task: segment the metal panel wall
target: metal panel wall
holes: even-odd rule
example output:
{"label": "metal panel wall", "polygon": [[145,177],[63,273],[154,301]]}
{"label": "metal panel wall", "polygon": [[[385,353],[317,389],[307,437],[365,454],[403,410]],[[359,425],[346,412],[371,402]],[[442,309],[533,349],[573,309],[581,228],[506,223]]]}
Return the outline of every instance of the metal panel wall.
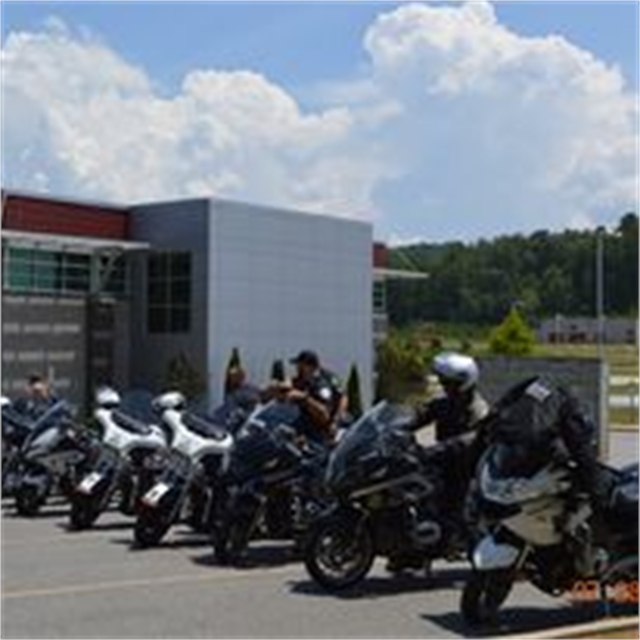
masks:
{"label": "metal panel wall", "polygon": [[46,375],[52,380],[55,391],[77,405],[84,404],[86,360],[86,312],[84,299],[58,297],[2,294],[2,392],[12,397],[21,394],[25,385],[25,378],[32,373]]}
{"label": "metal panel wall", "polygon": [[353,362],[358,364],[365,404],[371,400],[372,363],[372,227],[369,223],[224,201],[215,200],[211,203],[209,306],[209,366],[213,402],[220,399],[225,365],[233,347],[239,347],[243,362],[255,382],[264,383],[268,377],[273,359],[288,358],[305,347],[317,350],[324,364],[344,378]]}

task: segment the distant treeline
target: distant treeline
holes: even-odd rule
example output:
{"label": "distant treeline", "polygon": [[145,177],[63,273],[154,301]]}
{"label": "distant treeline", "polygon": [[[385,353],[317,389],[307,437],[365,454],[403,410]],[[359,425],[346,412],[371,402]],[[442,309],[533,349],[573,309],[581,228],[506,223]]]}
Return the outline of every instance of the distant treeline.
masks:
{"label": "distant treeline", "polygon": [[[441,244],[421,244],[393,249],[390,253],[391,267],[403,269],[418,269],[429,274],[428,280],[394,280],[388,284],[388,304],[391,322],[396,325],[425,321],[483,324],[496,324],[514,303],[518,304],[531,322],[556,315],[595,315],[595,281],[596,231],[566,231],[559,233],[538,231],[528,236],[514,235],[468,244],[453,242]],[[605,313],[610,316],[638,315],[638,215],[628,212],[620,220],[615,231],[607,230],[604,240]]]}

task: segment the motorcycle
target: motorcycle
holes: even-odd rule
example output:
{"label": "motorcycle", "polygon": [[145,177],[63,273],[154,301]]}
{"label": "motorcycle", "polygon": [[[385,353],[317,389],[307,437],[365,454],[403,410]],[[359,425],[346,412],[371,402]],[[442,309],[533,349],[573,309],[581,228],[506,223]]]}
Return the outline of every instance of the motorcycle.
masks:
{"label": "motorcycle", "polygon": [[13,495],[20,479],[20,450],[25,440],[33,428],[33,421],[28,419],[25,415],[15,409],[11,401],[4,396],[0,398],[2,417],[2,496],[9,496]]}
{"label": "motorcycle", "polygon": [[331,454],[326,473],[326,485],[334,497],[331,506],[312,523],[304,551],[304,563],[309,574],[320,586],[332,592],[351,587],[364,579],[377,555],[411,560],[410,567],[430,570],[431,561],[437,558],[456,556],[464,547],[460,519],[448,518],[439,504],[443,493],[441,478],[442,461],[448,450],[446,444],[424,449],[419,446],[410,428],[415,422],[414,412],[409,408],[381,402],[360,418],[346,433]]}
{"label": "motorcycle", "polygon": [[120,510],[127,515],[133,515],[138,500],[153,482],[159,467],[161,456],[167,445],[165,434],[158,426],[145,423],[122,411],[120,395],[114,390],[106,387],[97,390],[94,418],[102,433],[100,452],[95,462],[77,485],[71,497],[71,507],[69,519],[71,529],[79,530],[91,527],[102,512],[106,509],[115,493],[120,492]]}
{"label": "motorcycle", "polygon": [[606,602],[607,591],[619,584],[635,584],[637,593],[638,565],[638,466],[620,470],[602,466],[613,488],[608,513],[597,517],[593,514],[588,495],[575,492],[573,477],[575,466],[567,454],[557,453],[545,462],[532,468],[530,453],[515,445],[496,441],[488,449],[478,464],[477,478],[469,499],[469,517],[475,521],[478,538],[472,553],[472,571],[462,592],[461,611],[466,623],[473,625],[485,625],[494,623],[516,580],[524,578],[546,593],[557,596],[588,580],[597,585]]}
{"label": "motorcycle", "polygon": [[55,403],[33,423],[19,450],[13,470],[17,475],[14,492],[17,512],[24,516],[35,516],[54,488],[58,488],[65,496],[70,496],[78,479],[95,456],[98,444],[94,435],[74,423],[71,417],[71,410],[66,401],[62,400]]}
{"label": "motorcycle", "polygon": [[292,538],[298,543],[303,538],[306,528],[323,503],[322,479],[327,457],[325,447],[308,442],[303,445],[294,426],[300,418],[300,409],[296,404],[274,400],[255,409],[238,433],[228,469],[220,479],[219,487],[220,496],[216,503],[217,510],[212,527],[212,539],[215,557],[222,564],[231,564],[239,562],[249,543],[250,539],[264,528],[268,537],[282,539]]}
{"label": "motorcycle", "polygon": [[[170,449],[165,460],[163,470],[156,482],[142,497],[138,505],[133,538],[139,547],[148,547],[158,544],[173,524],[179,521],[185,505],[191,506],[190,523],[198,530],[206,530],[215,498],[216,485],[215,478],[227,467],[234,436],[213,421],[186,410],[184,397],[179,392],[169,392],[154,400],[154,407],[162,416],[163,423],[170,433]],[[230,423],[238,420],[237,415],[225,416]]]}

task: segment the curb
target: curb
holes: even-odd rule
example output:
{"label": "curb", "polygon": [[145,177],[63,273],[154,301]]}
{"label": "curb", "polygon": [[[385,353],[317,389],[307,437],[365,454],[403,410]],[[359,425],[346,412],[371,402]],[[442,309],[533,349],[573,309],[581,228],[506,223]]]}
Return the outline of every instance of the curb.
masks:
{"label": "curb", "polygon": [[[603,637],[598,634],[607,634],[607,638],[612,633],[619,632],[638,631],[640,620],[639,616],[626,616],[624,617],[602,619],[594,622],[553,628],[547,629],[525,634],[516,634],[503,637],[506,638],[519,638],[523,640],[577,639],[580,638],[594,638]],[[635,637],[633,635],[620,637]]]}

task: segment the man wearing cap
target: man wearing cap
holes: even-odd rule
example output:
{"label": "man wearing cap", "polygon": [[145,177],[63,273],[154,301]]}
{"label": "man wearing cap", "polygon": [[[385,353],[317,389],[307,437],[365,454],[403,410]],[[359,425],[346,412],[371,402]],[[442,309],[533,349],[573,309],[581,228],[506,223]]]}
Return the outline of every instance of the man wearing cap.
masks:
{"label": "man wearing cap", "polygon": [[287,400],[298,403],[301,409],[303,416],[300,426],[301,433],[313,441],[324,443],[331,441],[334,435],[336,420],[344,409],[345,397],[339,380],[336,375],[321,366],[318,356],[314,351],[304,350],[289,362],[296,365],[296,376],[288,383],[281,384],[279,388]]}

